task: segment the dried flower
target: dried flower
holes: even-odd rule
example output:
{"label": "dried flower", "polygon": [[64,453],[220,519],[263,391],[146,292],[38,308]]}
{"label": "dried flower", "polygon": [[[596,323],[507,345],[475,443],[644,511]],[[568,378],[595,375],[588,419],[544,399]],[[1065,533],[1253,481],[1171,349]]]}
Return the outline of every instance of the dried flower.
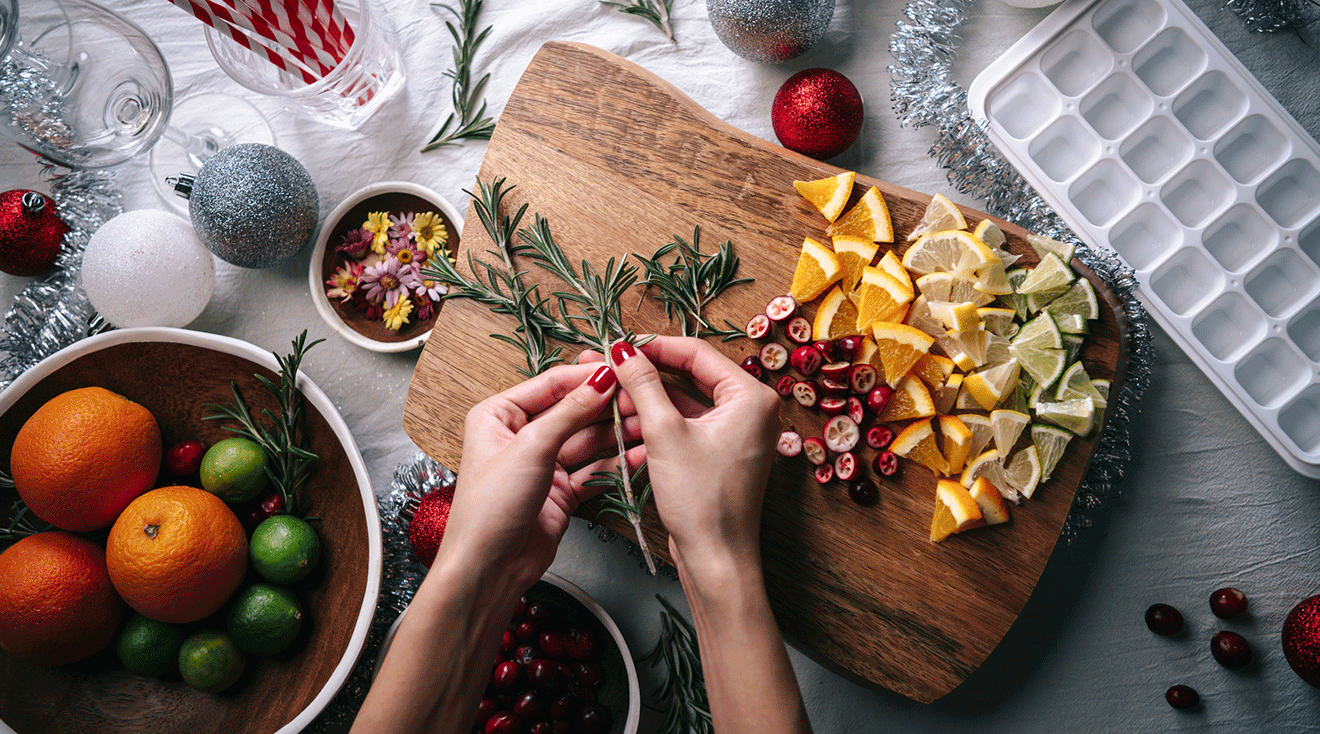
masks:
{"label": "dried flower", "polygon": [[351,299],[359,284],[363,271],[363,266],[355,262],[346,263],[338,269],[326,283],[330,288],[326,294],[329,298],[339,298],[346,301]]}
{"label": "dried flower", "polygon": [[349,231],[343,235],[343,243],[337,246],[336,251],[342,253],[349,258],[357,260],[363,258],[370,251],[375,235],[370,231],[364,228]]}
{"label": "dried flower", "polygon": [[408,322],[408,317],[413,309],[412,301],[406,296],[398,298],[395,303],[384,311],[383,317],[386,327],[396,331]]}
{"label": "dried flower", "polygon": [[419,273],[419,282],[414,291],[418,296],[422,296],[431,301],[439,301],[444,295],[448,293],[448,286],[437,280],[421,278]]}
{"label": "dried flower", "polygon": [[426,251],[414,245],[409,241],[393,240],[387,254],[392,256],[404,265],[420,264],[427,259]]}
{"label": "dried flower", "polygon": [[368,220],[361,226],[374,235],[371,247],[377,254],[383,254],[389,239],[388,235],[390,224],[387,213],[383,212],[373,212],[368,214]]}
{"label": "dried flower", "polygon": [[410,240],[414,238],[413,227],[413,223],[415,214],[411,212],[400,212],[399,216],[390,215],[391,226],[390,233],[391,238],[397,240]]}
{"label": "dried flower", "polygon": [[411,275],[410,280],[415,280],[416,276],[411,267],[402,265],[397,259],[389,258],[365,270],[360,284],[367,289],[366,293],[368,301],[379,304],[383,303],[387,308],[393,307],[399,298],[407,294],[408,286],[405,282],[405,277]]}
{"label": "dried flower", "polygon": [[439,215],[433,212],[422,212],[416,216],[413,225],[413,230],[416,244],[424,250],[430,258],[436,255],[436,248],[447,243],[448,235],[447,230]]}

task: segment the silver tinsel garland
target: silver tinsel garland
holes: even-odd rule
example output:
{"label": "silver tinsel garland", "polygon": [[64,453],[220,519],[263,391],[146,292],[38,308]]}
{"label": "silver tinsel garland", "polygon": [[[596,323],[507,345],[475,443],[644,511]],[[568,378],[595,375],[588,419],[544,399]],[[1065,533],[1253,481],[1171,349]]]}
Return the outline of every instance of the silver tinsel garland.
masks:
{"label": "silver tinsel garland", "polygon": [[997,151],[983,127],[970,116],[966,92],[953,79],[952,69],[960,38],[955,34],[975,0],[914,0],[905,7],[906,21],[899,21],[889,47],[897,62],[890,67],[893,105],[902,125],[916,127],[935,126],[937,135],[929,152],[947,169],[950,182],[960,191],[983,201],[985,211],[1034,232],[1077,245],[1076,256],[1110,287],[1126,317],[1129,354],[1122,387],[1110,404],[1110,411],[1064,527],[1063,538],[1070,543],[1079,529],[1091,524],[1085,512],[1099,505],[1104,498],[1115,496],[1130,460],[1128,426],[1139,412],[1141,399],[1148,385],[1153,358],[1146,311],[1135,295],[1136,281],[1134,272],[1120,261],[1112,251],[1094,249],[1081,242],[1029,184]]}
{"label": "silver tinsel garland", "polygon": [[1289,29],[1298,29],[1316,20],[1320,15],[1320,5],[1314,0],[1229,0],[1224,4],[1242,18],[1249,29],[1255,32],[1265,33]]}

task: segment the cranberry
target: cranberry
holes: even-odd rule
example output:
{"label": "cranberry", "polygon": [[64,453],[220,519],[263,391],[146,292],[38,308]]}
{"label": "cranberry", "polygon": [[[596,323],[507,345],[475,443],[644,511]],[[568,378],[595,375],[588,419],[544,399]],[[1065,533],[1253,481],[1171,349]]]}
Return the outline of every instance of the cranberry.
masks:
{"label": "cranberry", "polygon": [[888,446],[892,443],[894,436],[892,429],[885,425],[874,425],[867,430],[866,437],[866,442],[869,447],[876,449],[882,449]]}
{"label": "cranberry", "polygon": [[589,628],[583,625],[573,625],[568,629],[564,639],[566,651],[570,657],[576,660],[582,660],[590,658],[594,653],[596,645],[595,635]]}
{"label": "cranberry", "polygon": [[498,649],[501,654],[508,656],[513,653],[517,646],[515,636],[511,630],[505,629]]}
{"label": "cranberry", "polygon": [[1247,640],[1241,635],[1232,631],[1218,631],[1211,639],[1211,652],[1216,661],[1226,668],[1240,668],[1251,662],[1253,655],[1251,647]]}
{"label": "cranberry", "polygon": [[492,681],[497,690],[501,692],[510,692],[521,683],[523,676],[523,666],[513,661],[503,661],[496,666],[493,673]]}
{"label": "cranberry", "polygon": [[527,616],[528,620],[539,625],[544,625],[553,622],[555,617],[555,611],[553,606],[544,602],[536,601],[529,604],[527,608]]}
{"label": "cranberry", "polygon": [[1200,697],[1196,690],[1186,685],[1179,684],[1170,687],[1165,694],[1166,701],[1175,709],[1186,709],[1195,705],[1200,701]]}
{"label": "cranberry", "polygon": [[1246,595],[1236,588],[1228,587],[1219,589],[1212,593],[1209,602],[1212,613],[1217,617],[1223,619],[1229,619],[1240,616],[1247,611],[1248,603]]}
{"label": "cranberry", "polygon": [[533,724],[531,726],[528,730],[528,734],[552,734],[552,727],[549,722],[541,721]]}
{"label": "cranberry", "polygon": [[873,481],[866,477],[862,477],[848,484],[848,493],[851,500],[860,505],[865,506],[874,505],[879,499],[878,489]]}
{"label": "cranberry", "polygon": [[488,719],[498,711],[499,705],[496,699],[489,697],[485,697],[480,701],[476,717],[474,721],[474,726],[479,727],[484,727]]}
{"label": "cranberry", "polygon": [[764,371],[760,358],[756,355],[748,355],[740,364],[741,368],[756,379],[760,379]]}
{"label": "cranberry", "polygon": [[877,385],[866,394],[866,404],[873,414],[879,415],[883,410],[892,396],[894,391],[886,385]]}
{"label": "cranberry", "polygon": [[807,319],[799,315],[790,319],[785,326],[785,333],[789,340],[796,345],[806,345],[811,341],[812,331],[812,323]]}
{"label": "cranberry", "polygon": [[557,720],[552,722],[552,728],[551,730],[553,734],[572,734],[573,730],[573,723],[569,720]]}
{"label": "cranberry", "polygon": [[780,377],[775,386],[776,392],[782,397],[791,397],[794,385],[797,381],[795,377],[786,374]]}
{"label": "cranberry", "polygon": [[552,661],[542,658],[537,658],[527,665],[527,677],[530,684],[539,690],[551,693],[562,693],[571,681],[563,678],[556,664]]}
{"label": "cranberry", "polygon": [[895,476],[899,470],[898,456],[893,451],[884,451],[877,455],[874,461],[874,467],[875,471],[883,476],[890,477]]}
{"label": "cranberry", "polygon": [[823,364],[825,360],[820,351],[813,346],[804,345],[796,347],[790,354],[789,359],[791,367],[804,377],[809,377],[815,374]]}
{"label": "cranberry", "polygon": [[570,720],[576,713],[581,702],[571,695],[566,695],[554,701],[550,706],[549,711],[551,719],[555,721],[561,721]]}
{"label": "cranberry", "polygon": [[528,690],[516,698],[512,707],[513,712],[526,720],[532,720],[540,718],[546,710],[546,705],[536,691]]}
{"label": "cranberry", "polygon": [[522,621],[526,618],[527,608],[528,602],[526,598],[522,596],[516,605],[512,619],[514,623]]}
{"label": "cranberry", "polygon": [[283,495],[278,492],[274,492],[261,499],[259,503],[252,507],[245,517],[245,526],[250,532],[267,519],[284,511],[285,505]]}
{"label": "cranberry", "polygon": [[832,481],[834,477],[834,466],[828,462],[815,467],[813,473],[816,480],[819,484],[825,485]]}
{"label": "cranberry", "polygon": [[581,701],[588,702],[596,700],[596,692],[595,687],[584,685],[580,683],[574,683],[570,689],[571,694]]}
{"label": "cranberry", "polygon": [[848,335],[835,340],[835,351],[839,359],[846,360],[850,362],[855,359],[859,353],[864,340],[862,336],[858,335]]}
{"label": "cranberry", "polygon": [[577,731],[587,734],[603,734],[609,731],[612,724],[612,713],[608,707],[596,702],[588,702],[580,707],[574,720]]}
{"label": "cranberry", "polygon": [[604,679],[603,670],[598,663],[590,661],[579,661],[573,667],[574,677],[577,682],[590,686],[597,686],[602,684]]}
{"label": "cranberry", "polygon": [[167,472],[174,477],[179,478],[189,477],[199,471],[205,451],[203,444],[199,441],[192,439],[174,444],[165,451],[165,467]]}
{"label": "cranberry", "polygon": [[517,734],[523,730],[523,723],[520,717],[516,714],[510,711],[500,711],[493,715],[486,721],[485,728],[485,734]]}
{"label": "cranberry", "polygon": [[749,338],[754,339],[760,339],[765,337],[769,332],[771,328],[771,322],[768,316],[764,312],[753,316],[749,321],[745,330]]}
{"label": "cranberry", "polygon": [[833,342],[828,340],[816,340],[811,345],[821,353],[824,362],[832,362],[838,359],[836,355],[835,346]]}
{"label": "cranberry", "polygon": [[1182,632],[1184,621],[1182,614],[1176,609],[1168,604],[1157,603],[1150,606],[1145,613],[1145,620],[1148,627],[1152,632],[1164,636],[1172,636]]}
{"label": "cranberry", "polygon": [[531,661],[537,657],[537,651],[535,646],[527,644],[517,646],[512,656],[512,660],[525,666],[531,663]]}
{"label": "cranberry", "polygon": [[534,640],[539,630],[539,626],[534,622],[529,619],[517,624],[514,629],[514,634],[518,641],[526,643]]}
{"label": "cranberry", "polygon": [[783,322],[792,318],[796,313],[798,304],[796,299],[792,296],[788,295],[783,295],[772,298],[766,306],[765,313],[770,320],[777,322]]}
{"label": "cranberry", "polygon": [[544,630],[539,635],[537,641],[540,648],[546,657],[555,660],[562,659],[566,654],[564,648],[562,632],[553,630]]}

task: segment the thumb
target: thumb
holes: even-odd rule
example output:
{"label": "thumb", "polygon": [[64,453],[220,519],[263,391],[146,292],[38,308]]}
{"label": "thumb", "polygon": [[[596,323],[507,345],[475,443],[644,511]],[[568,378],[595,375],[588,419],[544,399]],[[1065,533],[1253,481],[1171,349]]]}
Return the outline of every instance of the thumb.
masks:
{"label": "thumb", "polygon": [[572,436],[595,421],[606,406],[614,392],[617,381],[614,370],[608,365],[602,364],[584,381],[552,406],[539,414],[518,432],[514,441],[521,444],[520,449],[529,452],[541,462],[555,463],[564,443]]}

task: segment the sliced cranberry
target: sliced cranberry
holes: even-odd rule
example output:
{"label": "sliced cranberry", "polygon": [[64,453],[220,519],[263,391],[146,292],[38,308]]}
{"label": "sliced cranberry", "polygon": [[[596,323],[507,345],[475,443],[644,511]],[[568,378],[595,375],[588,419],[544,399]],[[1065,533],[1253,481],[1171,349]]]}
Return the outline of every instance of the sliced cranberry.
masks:
{"label": "sliced cranberry", "polygon": [[1248,601],[1244,593],[1236,588],[1226,587],[1214,591],[1210,598],[1210,606],[1213,614],[1222,619],[1229,619],[1240,616],[1247,611]]}
{"label": "sliced cranberry", "polygon": [[758,340],[764,338],[769,334],[771,327],[771,320],[763,313],[752,316],[748,323],[745,330],[749,338]]}
{"label": "sliced cranberry", "polygon": [[867,406],[875,415],[879,415],[883,410],[892,396],[894,391],[886,385],[878,385],[866,394],[866,402]]}
{"label": "sliced cranberry", "polygon": [[186,478],[198,472],[205,452],[203,444],[199,441],[191,439],[174,444],[166,450],[164,456],[164,462],[166,471],[175,478]]}
{"label": "sliced cranberry", "polygon": [[764,371],[761,361],[757,355],[748,355],[740,364],[741,368],[756,379],[760,379]]}
{"label": "sliced cranberry", "polygon": [[765,310],[766,315],[772,322],[783,322],[792,318],[796,313],[798,304],[795,298],[790,295],[782,295],[772,298],[768,303]]}
{"label": "sliced cranberry", "polygon": [[763,345],[758,356],[764,369],[771,371],[777,371],[782,369],[789,363],[789,351],[781,344],[772,341]]}
{"label": "sliced cranberry", "polygon": [[820,351],[812,346],[804,345],[796,348],[790,355],[790,363],[795,371],[805,377],[810,377],[816,373],[824,362],[824,358]]}
{"label": "sliced cranberry", "polygon": [[876,449],[884,449],[892,443],[894,436],[892,429],[885,425],[873,425],[867,430],[866,437],[866,442],[869,447]]}
{"label": "sliced cranberry", "polygon": [[875,483],[870,479],[866,477],[860,477],[848,485],[848,492],[850,499],[859,505],[866,506],[874,505],[879,499],[878,489]]}
{"label": "sliced cranberry", "polygon": [[856,477],[860,469],[857,457],[850,451],[846,451],[836,456],[833,464],[836,477],[844,481],[851,481]]}
{"label": "sliced cranberry", "polygon": [[826,362],[832,362],[838,359],[835,350],[835,344],[829,340],[817,340],[811,343],[822,355]]}
{"label": "sliced cranberry", "polygon": [[798,380],[791,375],[786,374],[780,377],[775,386],[776,392],[782,397],[791,397],[793,392],[793,386]]}
{"label": "sliced cranberry", "polygon": [[893,451],[884,451],[876,456],[874,463],[874,468],[876,472],[885,477],[893,477],[899,472],[899,464],[898,457]]}
{"label": "sliced cranberry", "polygon": [[828,395],[825,397],[821,398],[818,404],[820,411],[830,416],[840,415],[846,413],[847,409],[847,403],[846,398],[835,395]]}
{"label": "sliced cranberry", "polygon": [[823,485],[829,483],[834,478],[834,469],[832,465],[828,463],[824,463],[817,466],[814,471],[814,476],[817,482]]}
{"label": "sliced cranberry", "polygon": [[595,635],[588,627],[581,625],[573,625],[567,630],[564,640],[566,650],[569,656],[576,660],[582,660],[590,658],[594,652],[596,647]]}
{"label": "sliced cranberry", "polygon": [[803,440],[802,445],[802,450],[803,454],[811,464],[819,466],[824,465],[828,457],[826,446],[824,441],[821,437],[812,436]]}
{"label": "sliced cranberry", "polygon": [[812,325],[810,321],[804,317],[800,316],[795,316],[789,320],[785,326],[785,335],[791,342],[797,345],[806,345],[810,344],[812,335]]}
{"label": "sliced cranberry", "polygon": [[846,381],[827,377],[823,377],[820,382],[822,394],[825,396],[844,398],[849,394],[848,386]]}
{"label": "sliced cranberry", "polygon": [[860,441],[860,430],[858,424],[846,415],[836,415],[827,422],[822,433],[826,447],[835,452],[839,453],[852,450]]}
{"label": "sliced cranberry", "polygon": [[865,408],[861,400],[856,396],[849,396],[845,399],[846,405],[846,413],[856,423],[860,425],[865,418],[866,414]]}
{"label": "sliced cranberry", "polygon": [[873,365],[865,363],[851,365],[848,375],[848,381],[851,391],[858,395],[867,395],[874,389],[878,381],[878,372]]}
{"label": "sliced cranberry", "polygon": [[861,335],[847,335],[835,340],[835,348],[838,359],[852,362],[860,352],[864,339]]}
{"label": "sliced cranberry", "polygon": [[821,377],[840,381],[846,384],[848,379],[848,374],[852,366],[851,362],[839,360],[826,363],[821,366]]}
{"label": "sliced cranberry", "polygon": [[808,380],[800,380],[795,383],[792,389],[792,395],[795,401],[802,406],[808,408],[815,407],[819,399],[820,388],[814,381]]}
{"label": "sliced cranberry", "polygon": [[796,456],[802,452],[803,444],[802,437],[796,431],[790,430],[782,431],[776,447],[779,456],[792,457]]}

